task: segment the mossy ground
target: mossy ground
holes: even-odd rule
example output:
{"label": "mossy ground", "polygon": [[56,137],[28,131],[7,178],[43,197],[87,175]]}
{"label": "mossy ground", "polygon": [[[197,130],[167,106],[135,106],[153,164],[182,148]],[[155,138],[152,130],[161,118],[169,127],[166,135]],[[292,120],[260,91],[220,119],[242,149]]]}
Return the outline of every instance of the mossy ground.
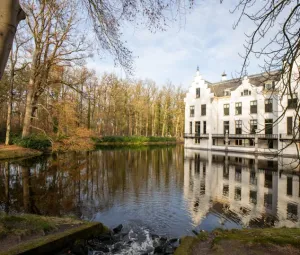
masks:
{"label": "mossy ground", "polygon": [[195,237],[190,237],[192,236],[182,238],[180,247],[176,250],[175,255],[187,255],[210,254],[275,254],[296,254],[300,254],[300,229],[294,228],[268,228],[264,229],[253,229],[231,230],[224,230],[218,229],[209,234],[205,235],[202,233]]}
{"label": "mossy ground", "polygon": [[71,218],[66,218],[48,217],[29,214],[17,215],[7,215],[3,213],[0,213],[0,241],[7,237],[12,236],[17,236],[21,237],[30,235],[35,234],[45,234],[51,231],[58,230],[61,226],[66,225],[79,225],[84,222]]}
{"label": "mossy ground", "polygon": [[100,223],[80,221],[72,217],[65,217],[61,218],[55,217],[49,217],[29,214],[15,215],[5,215],[4,213],[0,213],[0,255],[12,255],[21,253],[26,251],[39,250],[39,253],[29,253],[32,254],[44,254],[40,251],[49,251],[53,249],[61,249],[66,247],[63,245],[66,241],[71,242],[92,236],[100,235],[109,231],[109,229]]}

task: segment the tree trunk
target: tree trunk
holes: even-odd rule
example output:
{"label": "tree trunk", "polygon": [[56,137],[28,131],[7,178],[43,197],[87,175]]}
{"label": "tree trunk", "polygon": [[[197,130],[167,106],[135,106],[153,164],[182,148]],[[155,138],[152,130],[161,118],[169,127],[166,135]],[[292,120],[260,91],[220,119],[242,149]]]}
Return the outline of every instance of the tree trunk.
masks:
{"label": "tree trunk", "polygon": [[23,138],[30,135],[32,118],[32,113],[33,107],[32,103],[34,86],[34,81],[31,79],[30,79],[28,88],[27,92],[26,103],[25,113],[23,126],[22,137]]}
{"label": "tree trunk", "polygon": [[10,83],[9,95],[8,104],[7,121],[6,130],[6,134],[5,145],[9,145],[10,139],[11,122],[12,114],[12,110],[13,94],[14,76],[14,71],[13,68],[11,72]]}
{"label": "tree trunk", "polygon": [[19,0],[1,0],[0,3],[0,79],[2,78],[7,61],[12,47],[13,41],[18,25],[21,20],[25,19],[25,14],[20,5],[19,4]]}

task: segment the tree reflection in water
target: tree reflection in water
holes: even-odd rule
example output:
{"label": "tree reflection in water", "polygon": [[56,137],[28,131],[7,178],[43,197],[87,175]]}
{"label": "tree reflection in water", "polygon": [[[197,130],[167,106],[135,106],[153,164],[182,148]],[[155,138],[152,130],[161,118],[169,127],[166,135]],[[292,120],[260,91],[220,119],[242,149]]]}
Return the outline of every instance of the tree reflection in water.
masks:
{"label": "tree reflection in water", "polygon": [[260,226],[299,226],[299,197],[300,193],[299,176],[291,174],[287,174],[285,170],[279,169],[277,160],[269,162],[262,158],[256,158],[251,156],[244,158],[240,155],[214,154],[204,151],[184,150],[183,146],[174,146],[170,147],[143,147],[135,149],[120,148],[83,152],[58,153],[53,155],[11,162],[0,162],[0,208],[4,211],[19,211],[47,215],[73,215],[83,218],[101,221],[110,226],[133,221],[143,224],[159,234],[167,234],[175,236],[180,236],[188,233],[195,228],[210,230],[216,227],[223,227],[227,228],[247,226],[251,227]]}

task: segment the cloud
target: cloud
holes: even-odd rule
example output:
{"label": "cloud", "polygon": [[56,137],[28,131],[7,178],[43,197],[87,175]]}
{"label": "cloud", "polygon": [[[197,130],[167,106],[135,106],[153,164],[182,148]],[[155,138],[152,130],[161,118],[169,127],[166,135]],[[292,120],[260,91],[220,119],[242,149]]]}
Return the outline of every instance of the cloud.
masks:
{"label": "cloud", "polygon": [[[124,38],[136,57],[135,62],[135,77],[144,79],[149,78],[161,85],[169,80],[176,84],[182,84],[186,87],[188,87],[194,76],[198,64],[203,77],[211,82],[219,81],[224,70],[230,76],[241,69],[242,61],[238,54],[244,52],[243,45],[245,38],[244,33],[250,31],[254,25],[245,20],[239,25],[237,29],[233,30],[233,25],[237,18],[237,14],[232,14],[228,11],[232,6],[233,1],[225,1],[227,4],[221,4],[216,0],[212,0],[198,5],[194,11],[187,16],[183,26],[179,26],[179,23],[175,23],[165,32],[152,33],[147,30],[141,30],[128,26],[123,30]],[[89,66],[95,68],[100,75],[103,71],[114,72],[124,77],[124,72],[119,68],[113,67],[113,62],[110,58],[102,59],[97,59],[89,62]],[[248,70],[251,72],[259,72],[256,64]]]}

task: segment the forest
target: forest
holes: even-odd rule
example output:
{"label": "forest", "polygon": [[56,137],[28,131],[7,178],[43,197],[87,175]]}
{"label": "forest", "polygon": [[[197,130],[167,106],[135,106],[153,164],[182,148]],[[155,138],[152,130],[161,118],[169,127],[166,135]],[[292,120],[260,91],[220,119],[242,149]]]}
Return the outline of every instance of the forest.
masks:
{"label": "forest", "polygon": [[25,21],[19,25],[9,59],[0,86],[0,141],[7,144],[12,143],[15,137],[23,138],[34,135],[43,135],[53,142],[62,139],[85,135],[97,137],[110,136],[146,136],[179,137],[183,136],[184,110],[184,102],[185,90],[180,86],[176,86],[170,82],[160,86],[150,79],[134,79],[133,76],[123,79],[112,73],[105,73],[100,75],[87,67],[87,61],[91,56],[92,43],[84,36],[78,15],[78,6],[70,4],[67,0],[54,3],[43,1],[28,0],[23,2],[23,8],[28,15]]}

